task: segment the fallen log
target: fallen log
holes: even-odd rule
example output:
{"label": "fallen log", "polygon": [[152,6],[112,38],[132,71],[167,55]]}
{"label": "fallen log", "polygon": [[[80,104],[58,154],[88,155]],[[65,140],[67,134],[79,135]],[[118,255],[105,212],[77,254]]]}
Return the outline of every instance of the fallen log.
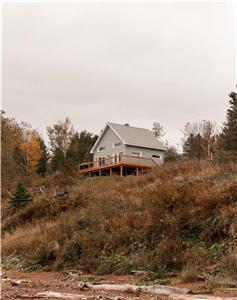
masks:
{"label": "fallen log", "polygon": [[210,295],[203,295],[205,294],[199,295],[186,295],[174,294],[170,294],[168,298],[168,300],[236,300],[237,298],[235,297],[225,297]]}
{"label": "fallen log", "polygon": [[143,293],[147,293],[157,295],[161,295],[180,294],[187,294],[191,292],[191,290],[186,288],[180,288],[169,286],[160,285],[144,286],[139,286],[128,284],[98,284],[94,285],[94,284],[87,283],[87,286],[91,289],[95,290],[112,291],[137,294]]}
{"label": "fallen log", "polygon": [[35,298],[39,297],[43,298],[47,298],[64,299],[83,300],[95,300],[95,297],[88,297],[84,295],[77,294],[63,293],[57,292],[48,291],[44,292],[36,293]]}

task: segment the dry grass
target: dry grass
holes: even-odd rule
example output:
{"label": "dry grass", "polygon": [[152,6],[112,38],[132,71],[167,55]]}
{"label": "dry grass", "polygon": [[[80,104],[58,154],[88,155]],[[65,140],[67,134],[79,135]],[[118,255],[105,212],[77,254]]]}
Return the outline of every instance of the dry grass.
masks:
{"label": "dry grass", "polygon": [[75,181],[69,198],[66,202],[67,211],[62,211],[61,206],[52,199],[36,201],[3,221],[4,235],[2,241],[2,253],[5,258],[21,256],[27,264],[37,264],[50,269],[58,269],[66,267],[81,267],[88,271],[94,271],[101,274],[108,273],[128,273],[132,270],[137,269],[151,271],[158,278],[166,278],[172,272],[181,272],[182,278],[186,281],[194,280],[204,274],[223,276],[236,280],[236,257],[231,250],[236,247],[237,209],[237,164],[221,165],[205,162],[192,162],[186,161],[167,165],[143,176],[122,178],[118,177],[91,178]]}

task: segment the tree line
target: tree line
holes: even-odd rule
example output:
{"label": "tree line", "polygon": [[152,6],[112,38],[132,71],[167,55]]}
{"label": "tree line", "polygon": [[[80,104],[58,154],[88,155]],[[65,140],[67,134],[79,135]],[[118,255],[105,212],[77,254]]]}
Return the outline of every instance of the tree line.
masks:
{"label": "tree line", "polygon": [[[215,159],[223,162],[236,159],[237,155],[237,93],[232,91],[229,95],[229,107],[227,111],[226,121],[223,125],[222,129],[219,133],[216,123],[206,120],[199,121],[190,123],[191,122],[186,123],[183,131],[182,154],[180,155],[174,146],[169,146],[168,141],[165,142],[166,150],[166,160],[174,160],[178,158],[199,159],[197,160],[206,159]],[[162,138],[165,134],[163,128],[159,122],[154,122],[152,130],[153,134],[158,138]]]}
{"label": "tree line", "polygon": [[[79,132],[75,130],[69,118],[47,127],[47,131],[49,143],[47,147],[44,140],[40,134],[27,123],[19,123],[14,119],[7,118],[2,110],[1,119],[1,153],[2,165],[1,172],[3,189],[11,189],[12,185],[23,178],[26,184],[34,178],[47,175],[59,171],[73,174],[76,170],[78,164],[84,162],[92,160],[92,156],[90,151],[98,136],[85,130]],[[223,161],[236,158],[237,154],[237,94],[231,91],[229,102],[229,107],[227,111],[226,121],[223,125],[222,131],[218,132],[216,124],[206,120],[196,122],[188,123],[184,126],[183,137],[183,153],[179,154],[177,150],[174,146],[170,146],[168,142],[165,142],[166,149],[165,154],[166,161],[173,161],[177,159],[208,159],[215,158]],[[158,122],[154,122],[152,130],[153,134],[158,138],[164,137],[164,129]]]}
{"label": "tree line", "polygon": [[82,162],[91,160],[92,158],[90,151],[98,136],[84,130],[80,132],[75,131],[70,119],[66,117],[65,121],[60,121],[52,126],[47,127],[47,131],[49,142],[47,147],[44,140],[36,130],[26,123],[19,123],[14,119],[6,117],[4,112],[1,113],[1,158],[2,166],[1,171],[3,190],[10,190],[13,184],[21,180],[27,183],[38,177],[43,177],[58,171],[69,173],[75,172],[77,168],[77,164]]}

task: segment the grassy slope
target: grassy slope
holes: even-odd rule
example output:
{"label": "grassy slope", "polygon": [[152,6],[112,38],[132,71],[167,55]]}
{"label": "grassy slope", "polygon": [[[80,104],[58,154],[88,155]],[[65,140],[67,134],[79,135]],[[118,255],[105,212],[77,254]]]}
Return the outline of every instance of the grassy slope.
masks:
{"label": "grassy slope", "polygon": [[[91,272],[95,271],[99,274],[112,273],[120,274],[129,272],[134,269],[151,271],[155,278],[167,278],[173,273],[180,273],[184,280],[190,281],[206,274],[221,280],[227,280],[232,283],[237,281],[237,164],[220,166],[205,162],[182,162],[174,164],[169,164],[144,176],[122,178],[118,177],[90,178],[83,180],[74,180],[73,188],[69,198],[66,202],[66,208],[52,198],[36,200],[18,212],[9,216],[5,215],[2,225],[3,234],[2,243],[2,254],[6,263],[29,268],[40,267],[51,269],[59,269],[67,267],[80,268]],[[45,180],[46,186],[53,178]]]}

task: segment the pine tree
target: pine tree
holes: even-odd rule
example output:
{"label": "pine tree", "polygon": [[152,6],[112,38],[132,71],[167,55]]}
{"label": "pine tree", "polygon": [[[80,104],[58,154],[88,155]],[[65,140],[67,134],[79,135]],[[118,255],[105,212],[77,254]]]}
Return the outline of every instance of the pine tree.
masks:
{"label": "pine tree", "polygon": [[10,201],[11,205],[17,208],[18,209],[23,206],[28,202],[32,200],[31,196],[27,191],[25,187],[22,183],[19,183],[17,186],[15,193],[12,197],[11,195]]}
{"label": "pine tree", "polygon": [[230,107],[227,111],[227,120],[224,124],[223,132],[221,136],[221,148],[228,151],[236,151],[237,153],[237,93],[235,92],[230,92],[232,93],[228,96],[230,97],[229,104],[230,102]]}
{"label": "pine tree", "polygon": [[52,171],[54,172],[58,170],[59,170],[63,171],[62,170],[65,164],[65,155],[61,149],[57,148],[53,151],[53,154],[52,159],[50,165]]}
{"label": "pine tree", "polygon": [[84,130],[84,131],[79,132],[81,133],[76,132],[71,140],[71,142],[68,149],[66,153],[66,157],[68,161],[69,162],[73,164],[76,163],[80,163],[92,160],[93,158],[90,152],[90,151],[98,137],[98,136]]}
{"label": "pine tree", "polygon": [[192,134],[191,133],[184,143],[183,148],[183,153],[185,157],[193,159],[194,158],[201,160],[200,159],[204,158],[205,154],[204,156],[203,140],[202,136],[199,134],[196,135]]}
{"label": "pine tree", "polygon": [[41,138],[39,138],[40,145],[41,149],[41,157],[38,162],[37,171],[37,173],[41,176],[45,176],[47,172],[47,163],[49,158],[48,155],[47,149],[43,139]]}

